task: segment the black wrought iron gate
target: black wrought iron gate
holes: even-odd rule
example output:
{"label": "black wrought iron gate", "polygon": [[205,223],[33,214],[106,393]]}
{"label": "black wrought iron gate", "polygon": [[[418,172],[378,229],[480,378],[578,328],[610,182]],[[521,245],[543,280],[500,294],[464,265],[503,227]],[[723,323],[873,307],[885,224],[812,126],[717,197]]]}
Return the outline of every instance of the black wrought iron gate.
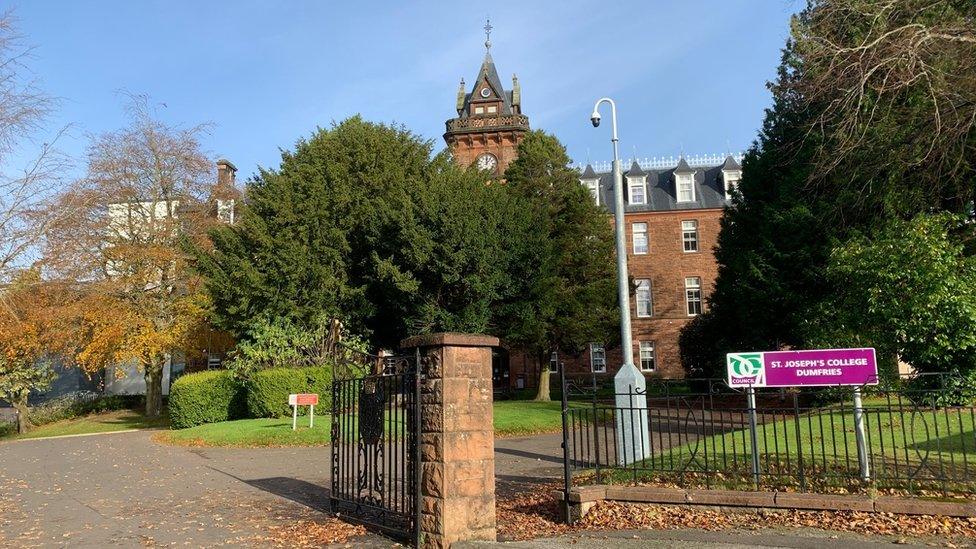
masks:
{"label": "black wrought iron gate", "polygon": [[376,527],[394,536],[408,539],[416,544],[419,540],[420,488],[419,446],[420,418],[420,379],[417,356],[374,357],[369,376],[335,380],[332,385],[332,485],[331,502],[332,510],[352,520]]}

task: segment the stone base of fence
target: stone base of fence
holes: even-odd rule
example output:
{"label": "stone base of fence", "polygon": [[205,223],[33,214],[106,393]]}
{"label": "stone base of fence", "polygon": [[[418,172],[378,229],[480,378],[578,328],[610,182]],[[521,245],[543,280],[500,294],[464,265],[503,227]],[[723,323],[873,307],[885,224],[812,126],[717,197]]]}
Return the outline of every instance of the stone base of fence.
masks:
{"label": "stone base of fence", "polygon": [[[958,502],[936,501],[907,497],[885,496],[874,498],[866,496],[784,492],[763,492],[669,488],[648,486],[626,486],[595,485],[572,488],[569,496],[568,517],[564,517],[571,525],[583,517],[595,504],[605,500],[668,505],[707,506],[728,508],[783,509],[846,511],[956,517],[976,517],[976,502],[962,500]],[[557,497],[563,499],[563,491],[556,491]]]}

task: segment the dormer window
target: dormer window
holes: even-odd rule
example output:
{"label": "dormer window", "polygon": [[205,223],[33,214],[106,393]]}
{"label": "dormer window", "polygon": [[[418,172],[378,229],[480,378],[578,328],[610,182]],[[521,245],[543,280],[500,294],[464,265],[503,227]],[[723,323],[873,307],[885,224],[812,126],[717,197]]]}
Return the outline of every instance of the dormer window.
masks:
{"label": "dormer window", "polygon": [[640,205],[646,204],[646,200],[645,177],[628,177],[628,188],[629,204]]}
{"label": "dormer window", "polygon": [[741,170],[722,170],[725,193],[727,197],[733,189],[737,188],[742,176]]}
{"label": "dormer window", "polygon": [[600,205],[599,194],[599,179],[581,179],[580,182],[590,193],[596,205]]}
{"label": "dormer window", "polygon": [[696,201],[694,183],[694,173],[681,173],[676,175],[675,173],[677,193],[677,202],[692,202]]}

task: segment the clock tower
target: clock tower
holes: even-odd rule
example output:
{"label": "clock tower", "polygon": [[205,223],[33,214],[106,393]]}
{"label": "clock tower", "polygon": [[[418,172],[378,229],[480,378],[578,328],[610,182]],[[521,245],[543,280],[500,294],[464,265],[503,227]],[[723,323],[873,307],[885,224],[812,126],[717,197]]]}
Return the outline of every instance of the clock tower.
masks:
{"label": "clock tower", "polygon": [[517,78],[513,74],[511,90],[504,90],[490,52],[490,32],[492,28],[490,22],[485,26],[486,36],[486,54],[470,91],[466,90],[463,78],[458,89],[456,108],[458,116],[447,121],[444,137],[456,163],[462,166],[475,166],[500,177],[517,154],[517,146],[529,128],[528,118],[521,112],[520,88]]}

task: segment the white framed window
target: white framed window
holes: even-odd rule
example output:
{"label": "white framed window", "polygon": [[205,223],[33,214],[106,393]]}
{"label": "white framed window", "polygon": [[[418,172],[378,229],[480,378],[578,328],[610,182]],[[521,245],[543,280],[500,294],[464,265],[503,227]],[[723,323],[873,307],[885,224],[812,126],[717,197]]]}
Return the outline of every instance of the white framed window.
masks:
{"label": "white framed window", "polygon": [[688,173],[686,174],[676,174],[677,202],[695,202],[694,173]]}
{"label": "white framed window", "polygon": [[581,184],[588,189],[596,205],[600,205],[599,194],[599,180],[595,179],[590,180],[580,180]]}
{"label": "white framed window", "polygon": [[737,170],[723,170],[722,175],[723,173],[724,188],[727,197],[731,191],[737,187],[741,179],[741,171]]}
{"label": "white framed window", "polygon": [[640,369],[644,372],[653,372],[656,368],[655,344],[651,341],[640,341],[639,346]]}
{"label": "white framed window", "polygon": [[632,232],[633,254],[638,255],[647,254],[649,250],[648,233],[648,227],[647,223],[632,223]]}
{"label": "white framed window", "polygon": [[597,343],[590,343],[590,353],[591,371],[597,373],[602,373],[606,372],[606,361],[605,350],[603,344]]}
{"label": "white framed window", "polygon": [[646,318],[653,316],[653,305],[652,298],[651,281],[647,279],[640,279],[636,281],[635,299],[636,297],[636,313],[638,318]]}
{"label": "white framed window", "polygon": [[681,222],[682,228],[683,251],[686,253],[699,252],[698,222],[695,220],[685,220]]}
{"label": "white framed window", "polygon": [[695,316],[702,313],[702,302],[701,281],[700,277],[685,277],[686,306],[688,316]]}
{"label": "white framed window", "polygon": [[555,350],[551,354],[549,364],[549,373],[558,373],[558,354]]}
{"label": "white framed window", "polygon": [[645,182],[644,177],[635,177],[631,178],[628,178],[628,188],[629,204],[642,205],[646,203]]}
{"label": "white framed window", "polygon": [[484,114],[484,107],[482,106],[476,106],[475,109],[475,114]]}
{"label": "white framed window", "polygon": [[496,113],[497,111],[497,106],[495,105],[491,105],[487,107],[487,112],[490,113]]}

